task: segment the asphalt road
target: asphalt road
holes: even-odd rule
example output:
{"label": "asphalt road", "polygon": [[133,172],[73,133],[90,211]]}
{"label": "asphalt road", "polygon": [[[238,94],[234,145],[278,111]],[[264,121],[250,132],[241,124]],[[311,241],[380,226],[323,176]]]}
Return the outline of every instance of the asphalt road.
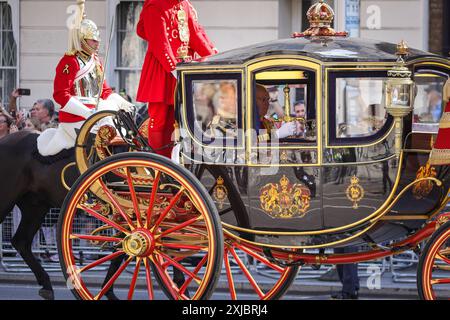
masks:
{"label": "asphalt road", "polygon": [[[39,287],[35,285],[21,284],[0,284],[0,300],[43,300],[38,294]],[[330,300],[330,294],[317,293],[317,295],[311,294],[306,296],[290,295],[289,293],[282,298],[285,300]],[[56,300],[76,300],[72,294],[66,287],[56,286],[54,288]],[[228,293],[222,292],[215,292],[212,298],[214,300],[229,300],[229,296]],[[135,299],[147,300],[147,292],[136,288],[135,295]],[[128,289],[116,288],[116,294],[120,297],[124,297],[128,294]],[[158,290],[154,292],[156,300],[168,300],[161,291]],[[254,300],[256,295],[250,295],[242,293],[238,296],[244,300]],[[361,300],[380,300],[380,296],[361,296]],[[413,299],[410,297],[404,297],[398,296],[394,297],[384,298],[386,299],[394,299],[398,300],[409,299]]]}

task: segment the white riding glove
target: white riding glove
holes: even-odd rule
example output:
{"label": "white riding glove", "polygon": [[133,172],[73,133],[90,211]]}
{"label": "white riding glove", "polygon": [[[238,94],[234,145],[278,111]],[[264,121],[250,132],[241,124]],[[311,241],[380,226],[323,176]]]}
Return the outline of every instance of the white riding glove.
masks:
{"label": "white riding glove", "polygon": [[98,111],[114,111],[123,110],[127,112],[132,112],[134,107],[134,105],[126,100],[116,93],[112,93],[106,100],[100,99],[98,106]]}
{"label": "white riding glove", "polygon": [[279,139],[283,139],[287,137],[295,135],[297,127],[295,122],[285,122],[276,132],[276,134]]}

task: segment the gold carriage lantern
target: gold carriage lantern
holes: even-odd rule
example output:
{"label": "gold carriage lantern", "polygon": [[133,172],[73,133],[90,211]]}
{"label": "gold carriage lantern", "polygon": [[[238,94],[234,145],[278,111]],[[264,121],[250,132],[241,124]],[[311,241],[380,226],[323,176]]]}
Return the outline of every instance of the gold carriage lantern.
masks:
{"label": "gold carriage lantern", "polygon": [[397,50],[396,54],[398,57],[396,65],[392,69],[388,71],[388,79],[385,84],[386,88],[386,109],[389,114],[394,117],[395,125],[395,152],[398,159],[402,149],[403,125],[403,118],[407,116],[412,111],[414,99],[414,82],[411,78],[412,73],[405,65],[405,58],[409,53],[409,49],[406,43],[403,41],[397,45]]}

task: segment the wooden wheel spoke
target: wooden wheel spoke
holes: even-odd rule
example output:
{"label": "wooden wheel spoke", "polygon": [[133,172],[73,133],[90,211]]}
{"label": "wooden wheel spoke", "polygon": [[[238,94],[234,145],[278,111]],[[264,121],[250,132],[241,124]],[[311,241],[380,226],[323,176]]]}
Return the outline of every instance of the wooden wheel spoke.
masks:
{"label": "wooden wheel spoke", "polygon": [[88,235],[72,234],[71,236],[70,234],[70,239],[80,239],[93,241],[102,242],[121,242],[122,240],[123,239],[113,237],[103,236]]}
{"label": "wooden wheel spoke", "polygon": [[154,178],[152,190],[150,196],[149,205],[147,210],[147,214],[146,229],[149,229],[150,224],[152,216],[153,209],[157,193],[159,186],[159,184],[161,173],[160,171],[155,171],[155,178]]}
{"label": "wooden wheel spoke", "polygon": [[228,255],[228,249],[225,249],[224,256],[224,261],[225,267],[228,283],[230,293],[232,301],[233,300],[237,300],[237,296],[235,288],[234,281],[233,277],[229,260]]}
{"label": "wooden wheel spoke", "polygon": [[104,192],[110,201],[111,201],[118,211],[121,217],[127,222],[131,229],[131,230],[135,230],[135,226],[133,222],[130,218],[126,213],[122,207],[115,198],[114,196],[106,186],[103,181],[99,178],[98,180]]}
{"label": "wooden wheel spoke", "polygon": [[173,227],[165,231],[157,236],[156,238],[159,238],[174,232],[184,228],[205,218],[202,217],[204,216],[198,216],[198,217],[191,219],[175,227]]}
{"label": "wooden wheel spoke", "polygon": [[442,254],[438,253],[436,254],[436,258],[443,261],[448,264],[450,264],[450,259],[446,257],[445,258]]}
{"label": "wooden wheel spoke", "polygon": [[286,270],[285,269],[279,266],[274,264],[269,261],[264,257],[253,251],[249,249],[244,246],[238,245],[240,244],[235,243],[235,247],[236,247],[263,263],[274,270],[279,271],[277,272],[282,273]]}
{"label": "wooden wheel spoke", "polygon": [[235,260],[246,277],[249,281],[251,285],[254,289],[255,291],[261,299],[265,296],[264,294],[248,270],[245,266],[241,259],[239,258],[234,249],[235,248],[229,248],[229,250],[233,256]]}
{"label": "wooden wheel spoke", "polygon": [[129,234],[129,231],[124,228],[118,224],[110,220],[104,216],[97,212],[91,209],[84,206],[80,205],[80,208],[87,213],[108,225],[122,232],[127,235]]}
{"label": "wooden wheel spoke", "polygon": [[163,270],[159,264],[159,262],[155,260],[153,255],[151,259],[163,283],[166,287],[173,299],[178,300],[179,297],[178,296],[173,287],[172,282],[169,278],[168,274]]}
{"label": "wooden wheel spoke", "polygon": [[164,258],[171,265],[188,275],[190,277],[191,277],[199,283],[201,282],[201,280],[197,275],[190,271],[185,267],[181,264],[179,263],[175,260],[171,258],[167,255],[161,252],[158,252],[157,254]]}
{"label": "wooden wheel spoke", "polygon": [[87,265],[80,269],[79,269],[78,273],[81,273],[91,269],[106,262],[111,260],[125,253],[122,251],[117,251],[102,258]]}
{"label": "wooden wheel spoke", "polygon": [[177,193],[171,200],[169,204],[160,215],[158,219],[155,223],[155,225],[151,228],[154,230],[158,228],[161,223],[165,218],[170,211],[175,205],[178,201],[183,193],[184,193],[185,189],[182,187]]}
{"label": "wooden wheel spoke", "polygon": [[204,246],[188,245],[187,245],[180,243],[171,243],[162,242],[160,245],[167,248],[178,249],[182,249],[200,251],[208,251],[208,248]]}
{"label": "wooden wheel spoke", "polygon": [[132,300],[135,289],[136,284],[139,273],[140,266],[141,262],[141,258],[137,258],[136,262],[136,266],[134,271],[133,276],[131,281],[127,299],[130,300]]}
{"label": "wooden wheel spoke", "polygon": [[444,284],[450,284],[450,278],[442,278],[440,279],[433,279],[430,281],[431,285]]}
{"label": "wooden wheel spoke", "polygon": [[147,289],[149,300],[154,300],[154,296],[153,287],[151,276],[151,268],[149,263],[149,259],[144,259],[144,263],[146,274],[146,279]]}
{"label": "wooden wheel spoke", "polygon": [[140,211],[138,202],[134,186],[129,168],[126,168],[127,180],[127,182],[129,186],[131,197],[133,203],[133,207],[135,212],[138,227],[142,227],[142,223]]}
{"label": "wooden wheel spoke", "polygon": [[[200,270],[206,262],[208,257],[209,256],[205,255],[196,267],[192,273],[196,275],[197,275]],[[194,278],[190,277],[188,277],[180,289],[180,294],[184,294],[188,286]],[[178,259],[177,261],[179,261]]]}
{"label": "wooden wheel spoke", "polygon": [[102,289],[99,293],[94,299],[94,300],[98,300],[102,298],[104,295],[111,287],[117,279],[122,273],[131,261],[133,258],[134,257],[129,257],[119,268],[114,274],[111,278]]}

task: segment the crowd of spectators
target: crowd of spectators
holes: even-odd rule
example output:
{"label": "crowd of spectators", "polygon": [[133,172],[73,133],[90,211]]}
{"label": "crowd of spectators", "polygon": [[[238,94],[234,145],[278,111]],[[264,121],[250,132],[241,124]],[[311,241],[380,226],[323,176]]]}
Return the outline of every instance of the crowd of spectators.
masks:
{"label": "crowd of spectators", "polygon": [[18,90],[16,89],[10,94],[9,112],[0,105],[0,139],[12,133],[22,130],[27,130],[35,133],[39,133],[49,128],[56,128],[58,125],[58,118],[53,101],[49,99],[40,99],[35,102],[30,110],[26,111],[25,107],[22,111],[17,111],[17,100],[21,97]]}

